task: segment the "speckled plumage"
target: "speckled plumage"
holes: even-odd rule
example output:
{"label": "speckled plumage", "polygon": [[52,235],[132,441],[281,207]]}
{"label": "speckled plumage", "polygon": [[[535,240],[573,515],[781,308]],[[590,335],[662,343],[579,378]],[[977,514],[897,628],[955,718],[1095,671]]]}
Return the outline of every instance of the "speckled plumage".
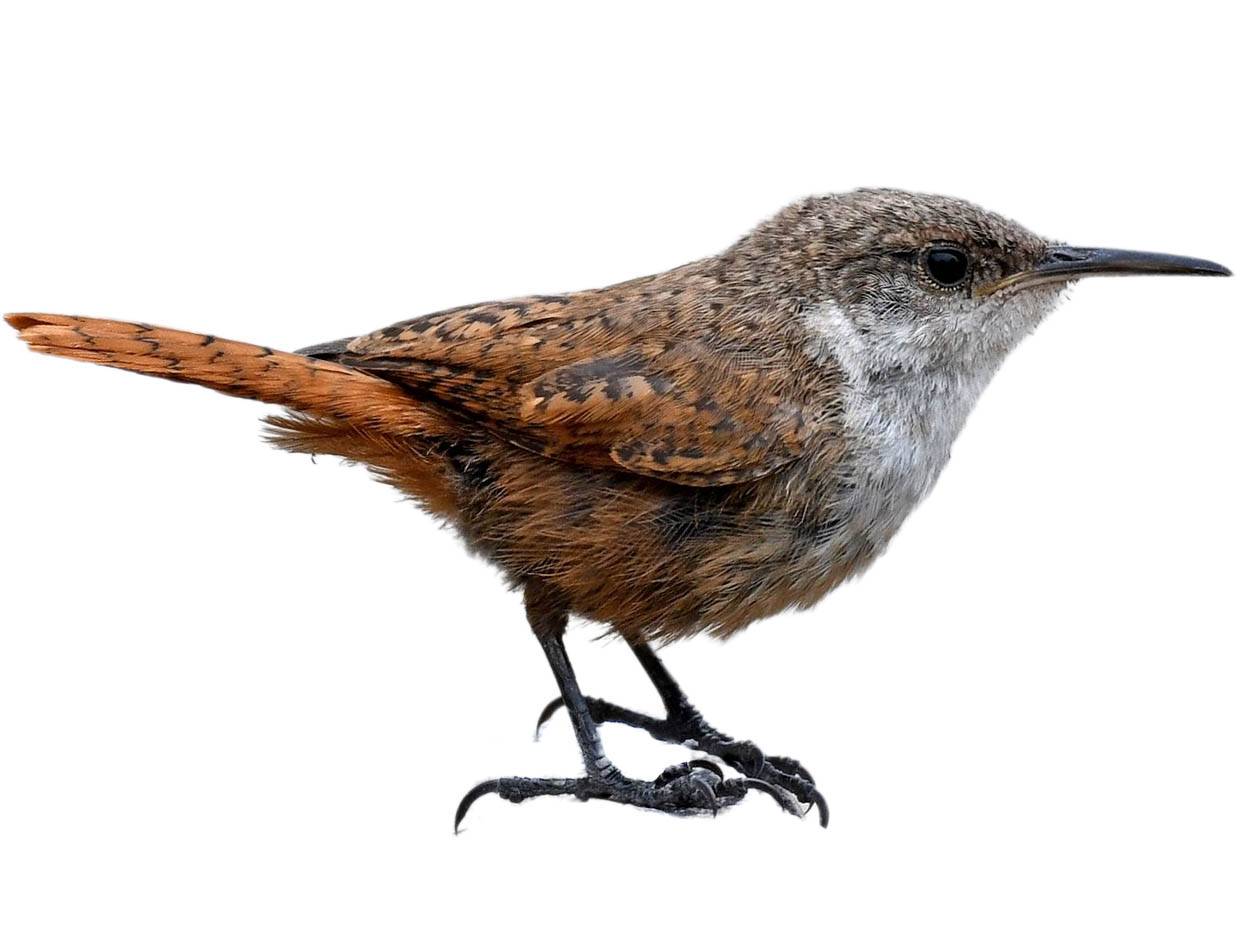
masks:
{"label": "speckled plumage", "polygon": [[[1049,244],[1014,223],[959,200],[887,190],[862,190],[793,204],[715,257],[604,289],[459,307],[293,354],[140,324],[43,314],[12,314],[7,319],[36,351],[124,368],[286,406],[289,414],[268,419],[272,440],[289,451],[335,454],[363,464],[442,518],[525,592],[526,612],[562,694],[541,713],[540,724],[564,703],[581,750],[585,776],[574,778],[499,777],[475,785],[458,805],[454,825],[487,792],[516,802],[551,794],[604,799],[678,815],[720,811],[759,789],[792,814],[815,805],[825,826],[828,807],[804,765],[720,733],[693,707],[648,644],[706,630],[722,636],[788,606],[806,606],[876,558],[934,483],[970,410],[1005,357],[1053,308],[1070,279],[1097,273],[1229,274],[1221,265],[1192,258]],[[583,696],[561,639],[571,612],[606,624],[626,638],[663,702],[664,719]],[[716,764],[700,759],[669,768],[652,780],[628,778],[605,755],[596,724],[614,720],[717,758],[744,776],[727,779]]]}
{"label": "speckled plumage", "polygon": [[[186,381],[285,405],[295,413],[271,419],[274,441],[292,451],[336,454],[364,464],[455,526],[471,546],[520,583],[541,583],[574,613],[607,624],[629,639],[670,639],[705,629],[721,636],[788,606],[808,606],[879,553],[945,461],[952,433],[929,443],[925,438],[926,407],[938,386],[962,381],[969,360],[978,360],[978,387],[1013,345],[1046,311],[1058,291],[996,325],[1006,301],[975,299],[972,288],[1034,265],[1047,244],[1013,223],[958,200],[882,189],[796,202],[718,256],[603,289],[464,306],[294,354],[113,321],[31,314],[10,319],[35,349]],[[929,288],[917,274],[917,252],[935,240],[968,245],[976,266],[963,296]],[[955,434],[973,397],[965,396],[958,411],[944,415]],[[877,449],[877,438],[895,433],[896,452]],[[892,411],[865,407],[877,399],[896,401]]]}
{"label": "speckled plumage", "polygon": [[[981,246],[979,280],[988,282],[1036,262],[1046,244],[1011,223],[956,200],[873,191],[803,201],[785,210],[719,256],[601,290],[469,306],[409,321],[354,339],[314,348],[311,352],[385,377],[464,416],[466,429],[447,456],[457,507],[450,518],[469,543],[519,582],[540,582],[554,590],[573,613],[607,624],[630,639],[671,639],[705,629],[721,636],[789,606],[808,606],[876,556],[932,482],[950,444],[890,477],[877,478],[881,455],[849,418],[861,418],[867,370],[927,396],[953,364],[945,355],[918,368],[868,361],[850,374],[848,357],[833,353],[812,318],[833,304],[848,310],[877,308],[896,277],[915,290],[917,250],[933,239],[958,239]],[[282,420],[278,443],[301,452],[326,451],[325,426]],[[379,467],[351,438],[335,452]],[[1006,351],[1034,323],[1015,325]]]}

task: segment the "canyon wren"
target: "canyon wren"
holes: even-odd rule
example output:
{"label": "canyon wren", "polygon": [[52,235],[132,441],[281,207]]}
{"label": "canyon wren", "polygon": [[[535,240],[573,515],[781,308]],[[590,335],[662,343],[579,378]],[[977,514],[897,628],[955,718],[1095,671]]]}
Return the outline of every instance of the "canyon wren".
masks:
{"label": "canyon wren", "polygon": [[[269,440],[290,452],[336,455],[366,466],[457,531],[473,551],[497,566],[522,593],[527,617],[555,675],[560,695],[542,711],[540,725],[563,705],[580,744],[585,775],[569,778],[501,777],[474,786],[456,809],[454,831],[474,800],[491,791],[512,802],[558,794],[613,801],[677,815],[716,813],[758,789],[794,815],[816,806],[824,827],[828,806],[803,765],[716,731],[684,695],[650,645],[706,632],[722,638],[783,609],[809,606],[878,556],[939,475],[969,411],[1004,358],[1057,304],[1067,286],[1084,276],[1144,274],[1230,275],[1223,266],[1198,258],[1053,244],[1007,219],[957,199],[892,190],[860,190],[803,199],[760,225],[721,254],[607,288],[457,307],[293,353],[141,324],[68,315],[20,313],[5,317],[33,350],[189,383],[285,407],[286,414],[267,418]],[[658,691],[665,716],[653,717],[581,693],[562,640],[570,614],[606,624],[627,642]],[[648,780],[628,778],[605,756],[597,724],[620,722],[704,754]]]}

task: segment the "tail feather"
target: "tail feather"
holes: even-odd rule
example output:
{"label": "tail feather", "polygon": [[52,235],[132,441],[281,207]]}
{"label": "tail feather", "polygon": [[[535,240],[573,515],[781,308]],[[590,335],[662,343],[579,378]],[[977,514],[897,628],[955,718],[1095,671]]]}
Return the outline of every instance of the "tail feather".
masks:
{"label": "tail feather", "polygon": [[114,320],[40,313],[18,313],[4,317],[34,351],[209,387],[222,393],[283,406],[325,420],[341,422],[381,435],[440,437],[453,431],[444,416],[389,382],[356,369],[294,353],[192,333]]}

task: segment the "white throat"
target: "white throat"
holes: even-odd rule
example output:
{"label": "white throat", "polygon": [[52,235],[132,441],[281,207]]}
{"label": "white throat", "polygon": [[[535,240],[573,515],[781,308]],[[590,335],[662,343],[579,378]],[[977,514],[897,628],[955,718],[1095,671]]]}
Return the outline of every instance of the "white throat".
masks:
{"label": "white throat", "polygon": [[846,476],[845,502],[838,507],[853,531],[877,548],[884,546],[918,502],[930,491],[949,457],[951,446],[984,388],[1000,363],[999,357],[970,357],[948,366],[923,365],[912,359],[914,347],[907,336],[883,329],[870,336],[857,327],[845,311],[833,303],[824,303],[804,315],[812,341],[810,351],[817,359],[837,362],[846,384],[840,433],[847,447],[840,474]]}

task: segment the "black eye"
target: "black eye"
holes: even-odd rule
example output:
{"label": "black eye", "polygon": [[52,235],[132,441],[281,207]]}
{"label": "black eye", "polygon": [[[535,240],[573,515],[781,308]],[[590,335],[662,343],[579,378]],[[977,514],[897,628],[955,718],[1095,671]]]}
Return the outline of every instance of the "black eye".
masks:
{"label": "black eye", "polygon": [[969,270],[969,260],[965,252],[958,247],[947,245],[930,247],[923,256],[923,264],[928,275],[938,284],[945,287],[957,286],[965,280]]}

